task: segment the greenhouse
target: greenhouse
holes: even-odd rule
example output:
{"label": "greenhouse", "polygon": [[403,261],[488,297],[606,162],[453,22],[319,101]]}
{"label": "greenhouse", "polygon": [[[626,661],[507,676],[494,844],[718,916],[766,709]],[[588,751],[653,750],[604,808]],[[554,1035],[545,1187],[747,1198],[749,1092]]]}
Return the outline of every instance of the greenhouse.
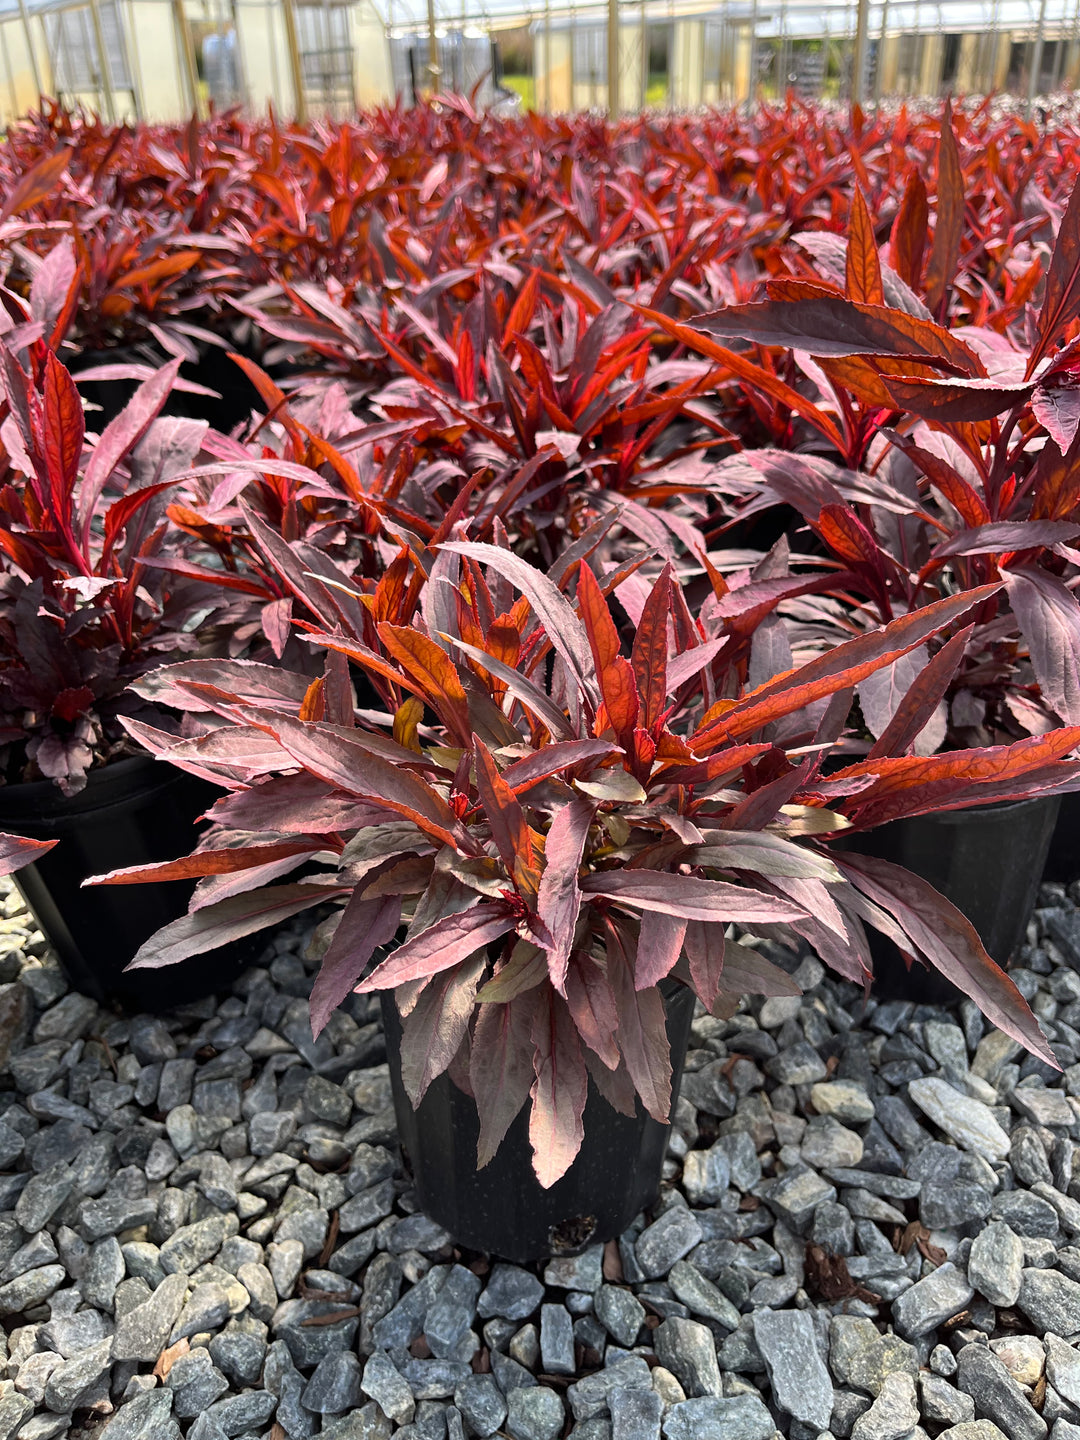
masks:
{"label": "greenhouse", "polygon": [[5,119],[20,115],[44,93],[118,119],[171,122],[192,111],[242,107],[303,118],[346,114],[357,106],[400,98],[409,105],[435,86],[513,105],[517,99],[550,112],[611,108],[609,66],[616,72],[615,107],[622,112],[748,101],[793,89],[806,98],[917,96],[1008,91],[1029,99],[1080,79],[1080,36],[1076,0],[869,0],[820,4],[799,0],[727,0],[721,5],[684,0],[613,0],[607,5],[548,0],[434,1],[429,9],[411,0],[43,0],[5,0],[0,29],[0,109]]}

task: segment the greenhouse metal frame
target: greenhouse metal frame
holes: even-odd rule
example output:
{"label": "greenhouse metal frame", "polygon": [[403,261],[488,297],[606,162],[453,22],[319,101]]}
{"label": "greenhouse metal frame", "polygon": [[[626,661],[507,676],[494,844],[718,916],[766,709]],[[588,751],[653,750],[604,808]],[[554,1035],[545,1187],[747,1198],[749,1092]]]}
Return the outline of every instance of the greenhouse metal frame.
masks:
{"label": "greenhouse metal frame", "polygon": [[[1080,82],[1080,0],[616,0],[0,0],[0,109],[5,125],[35,107],[43,94],[86,107],[110,120],[173,121],[234,106],[303,119],[347,114],[364,105],[395,100],[408,105],[439,88],[477,94],[481,103],[516,104],[513,88],[540,111],[632,112],[648,106],[675,109],[779,97],[791,88],[805,97],[868,101],[1010,91],[1028,103]],[[502,77],[500,38],[513,34],[528,45],[527,76]],[[664,70],[653,75],[651,61],[660,54]]]}

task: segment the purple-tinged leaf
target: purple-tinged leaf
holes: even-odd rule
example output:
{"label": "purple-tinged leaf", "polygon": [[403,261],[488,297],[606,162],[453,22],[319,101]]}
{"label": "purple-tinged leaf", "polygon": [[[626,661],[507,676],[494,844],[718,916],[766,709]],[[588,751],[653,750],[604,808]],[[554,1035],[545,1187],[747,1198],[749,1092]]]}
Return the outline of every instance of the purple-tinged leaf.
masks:
{"label": "purple-tinged leaf", "polygon": [[609,1071],[619,1064],[619,1048],[615,1038],[618,1022],[614,997],[606,968],[587,951],[577,950],[566,975],[565,997],[572,1017],[585,1047],[598,1056]]}
{"label": "purple-tinged leaf", "polygon": [[399,896],[387,896],[369,900],[363,899],[359,891],[354,891],[345,907],[312,987],[310,1002],[312,1034],[317,1039],[333,1013],[348,997],[377,949],[393,940],[400,922],[401,904]]}
{"label": "purple-tinged leaf", "polygon": [[420,994],[410,1014],[402,1021],[401,1072],[404,1089],[415,1107],[420,1103],[431,1083],[451,1065],[466,1035],[473,1010],[477,988],[487,963],[487,955],[481,951],[450,971],[437,976]]}
{"label": "purple-tinged leaf", "polygon": [[527,1001],[512,999],[506,1004],[479,1004],[472,1042],[469,1075],[480,1121],[476,1166],[481,1170],[493,1158],[508,1129],[528,1099],[533,1080],[531,1029],[534,1007]]}
{"label": "purple-tinged leaf", "polygon": [[534,1048],[534,1076],[529,1131],[535,1173],[542,1188],[549,1189],[567,1172],[577,1155],[583,1139],[583,1115],[588,1089],[588,1076],[575,1026],[564,1001],[553,991],[546,991],[534,1012],[531,1037]]}
{"label": "purple-tinged leaf", "polygon": [[301,722],[270,712],[253,712],[289,754],[310,773],[341,790],[402,814],[435,839],[455,847],[458,842],[456,817],[437,790],[414,773],[384,758],[359,742],[333,732],[325,725]]}
{"label": "purple-tinged leaf", "polygon": [[[857,687],[861,709],[868,728],[877,739],[888,729],[905,697],[918,685],[929,664],[929,654],[925,645],[903,655],[892,665],[875,672],[861,681]],[[939,696],[939,703],[927,715],[918,737],[920,741],[919,753],[931,753],[939,748],[945,737],[947,718]]]}
{"label": "purple-tinged leaf", "polygon": [[635,988],[639,990],[656,985],[670,973],[681,955],[689,921],[653,911],[643,911],[638,940],[635,979]]}
{"label": "purple-tinged leaf", "polygon": [[227,694],[238,704],[281,705],[291,713],[298,712],[308,688],[310,678],[272,666],[250,661],[190,660],[152,670],[132,683],[130,688],[142,698],[158,704],[188,712],[205,713],[213,710],[213,705],[200,692],[189,689],[190,685],[210,685]]}
{"label": "purple-tinged leaf", "polygon": [[317,842],[293,841],[202,849],[178,860],[142,864],[118,869],[88,878],[82,882],[83,886],[107,886],[163,882],[226,874],[241,871],[273,861],[313,853],[323,847]]}
{"label": "purple-tinged leaf", "polygon": [[688,327],[722,338],[743,338],[763,345],[788,347],[819,356],[890,355],[947,360],[968,375],[983,374],[983,366],[977,355],[942,326],[885,307],[854,303],[838,296],[825,296],[795,301],[768,301],[730,306],[693,318]]}
{"label": "purple-tinged leaf", "polygon": [[440,973],[465,960],[515,928],[515,919],[503,903],[481,902],[470,909],[445,916],[400,946],[356,987],[356,993],[369,993],[390,989]]}
{"label": "purple-tinged leaf", "polygon": [[901,698],[888,722],[880,732],[874,731],[879,737],[869,753],[871,759],[906,753],[915,743],[943,701],[953,677],[961,661],[974,627],[967,626],[950,639],[914,677],[909,688]]}
{"label": "purple-tinged leaf", "polygon": [[1037,420],[1045,428],[1064,456],[1074,442],[1080,429],[1080,379],[1073,374],[1036,387],[1032,395],[1032,410]]}
{"label": "purple-tinged leaf", "polygon": [[685,948],[689,971],[694,990],[701,1002],[711,1013],[721,986],[721,980],[725,965],[726,945],[723,923],[688,922],[685,938]]}
{"label": "purple-tinged leaf", "polygon": [[609,944],[609,974],[618,1016],[618,1040],[623,1062],[648,1113],[663,1125],[670,1120],[672,1068],[663,998],[657,988],[635,989],[633,960],[628,954],[613,954]]}
{"label": "purple-tinged leaf", "polygon": [[538,889],[537,913],[552,941],[547,949],[549,974],[556,991],[563,992],[582,899],[578,878],[588,834],[596,806],[576,796],[572,801],[557,810],[549,830],[545,847],[545,866]]}
{"label": "purple-tinged leaf", "polygon": [[976,607],[981,602],[1002,588],[1002,582],[972,588],[908,613],[878,629],[837,646],[788,675],[777,677],[731,706],[698,731],[693,745],[699,750],[705,737],[737,738],[853,684],[921,644]]}
{"label": "purple-tinged leaf", "polygon": [[334,899],[346,892],[347,887],[309,883],[270,886],[263,890],[228,899],[189,915],[185,915],[165,926],[142,945],[127,969],[157,969],[217,948],[276,924],[311,907]]}
{"label": "purple-tinged leaf", "polygon": [[1065,328],[1080,308],[1080,182],[1073,186],[1067,207],[1059,228],[1047,277],[1044,297],[1037,324],[1039,343],[1029,361],[1029,374],[1039,361],[1061,337]]}
{"label": "purple-tinged leaf", "polygon": [[481,664],[494,677],[506,685],[509,693],[547,727],[551,734],[569,740],[574,738],[574,728],[560,708],[536,685],[525,676],[482,649],[467,643],[448,633],[442,633],[441,637]]}
{"label": "purple-tinged leaf", "polygon": [[310,775],[302,772],[276,776],[249,789],[222,796],[207,811],[208,818],[231,829],[309,834],[325,834],[340,830],[360,829],[390,820],[392,813],[384,808],[357,801]]}
{"label": "purple-tinged leaf", "polygon": [[42,841],[0,832],[0,875],[10,875],[39,859],[59,842],[55,840]]}
{"label": "purple-tinged leaf", "polygon": [[609,742],[600,740],[580,740],[553,743],[534,754],[508,765],[502,772],[502,778],[516,794],[520,795],[552,776],[584,764],[591,770],[595,763],[616,753],[618,748]]}
{"label": "purple-tinged leaf", "polygon": [[725,944],[725,955],[721,987],[725,993],[760,995],[768,997],[793,997],[802,993],[798,984],[791,976],[750,948],[728,940]]}
{"label": "purple-tinged leaf", "polygon": [[955,555],[998,553],[1051,546],[1068,541],[1080,533],[1080,522],[1045,520],[998,522],[963,530],[932,550],[932,558],[937,559]]}
{"label": "purple-tinged leaf", "polygon": [[[1021,566],[1003,572],[1011,606],[1027,642],[1032,664],[1045,698],[1068,725],[1080,724],[1080,605],[1072,591],[1057,577],[1038,566]],[[1031,522],[1045,525],[1056,522]]]}
{"label": "purple-tinged leaf", "polygon": [[583,1053],[588,1073],[596,1089],[606,1102],[618,1113],[634,1119],[639,1113],[636,1091],[625,1065],[621,1062],[615,1070],[609,1069],[593,1054],[586,1048]]}
{"label": "purple-tinged leaf", "polygon": [[291,633],[291,624],[293,599],[287,596],[270,602],[262,608],[260,618],[263,632],[269,642],[275,656],[280,661]]}
{"label": "purple-tinged leaf", "polygon": [[926,302],[931,312],[944,312],[946,295],[955,275],[964,229],[965,188],[959,155],[952,123],[951,106],[947,99],[941,123],[938,153],[935,229],[925,279]]}
{"label": "purple-tinged leaf", "polygon": [[971,922],[925,880],[898,866],[876,857],[846,853],[837,857],[839,866],[859,891],[894,916],[916,949],[979,1007],[990,1023],[1019,1042],[1054,1069],[1060,1068],[1051,1048],[1018,988],[987,954]]}
{"label": "purple-tinged leaf", "polygon": [[998,380],[981,378],[957,379],[912,379],[882,375],[880,381],[899,409],[942,423],[968,423],[988,420],[1009,411],[1027,401],[1032,391],[1031,384],[1005,384]]}
{"label": "purple-tinged leaf", "polygon": [[91,527],[101,493],[120,464],[143,438],[167,401],[179,371],[181,361],[174,360],[167,363],[139,388],[128,403],[105,428],[87,463],[78,490],[78,507],[83,547],[88,546]]}
{"label": "purple-tinged leaf", "polygon": [[591,653],[585,630],[572,605],[543,572],[516,555],[497,546],[472,542],[444,542],[441,548],[473,559],[488,566],[508,579],[528,600],[548,639],[563,659],[585,696],[595,697],[597,692]]}
{"label": "purple-tinged leaf", "polygon": [[667,668],[666,685],[667,695],[674,695],[681,686],[701,672],[728,642],[728,636],[722,636],[704,642],[669,658]]}
{"label": "purple-tinged leaf", "polygon": [[652,910],[681,919],[728,923],[745,923],[781,921],[796,918],[804,913],[801,908],[750,888],[691,876],[635,868],[589,874],[579,885],[586,895],[605,897],[634,908]]}

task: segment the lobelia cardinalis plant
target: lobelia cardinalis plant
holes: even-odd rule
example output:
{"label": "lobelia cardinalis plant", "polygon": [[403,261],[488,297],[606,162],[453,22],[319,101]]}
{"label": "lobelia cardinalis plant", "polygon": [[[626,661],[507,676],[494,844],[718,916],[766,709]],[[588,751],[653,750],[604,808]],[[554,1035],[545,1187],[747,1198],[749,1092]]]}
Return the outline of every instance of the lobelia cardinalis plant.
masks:
{"label": "lobelia cardinalis plant", "polygon": [[[974,614],[963,657],[942,697],[947,705],[916,742],[923,749],[988,743],[1080,721],[1080,608],[1075,595],[1080,563],[1080,358],[1077,339],[1066,342],[1080,307],[1080,185],[1065,209],[1046,276],[1041,309],[1029,315],[1026,341],[983,327],[943,327],[898,276],[881,263],[867,207],[856,190],[843,270],[838,273],[835,245],[814,248],[830,262],[832,283],[789,278],[769,282],[764,302],[728,307],[681,325],[654,314],[653,321],[716,361],[726,353],[718,341],[742,337],[765,347],[788,345],[817,395],[790,391],[791,408],[840,458],[763,449],[720,460],[713,475],[715,491],[745,517],[784,502],[800,515],[825,553],[842,569],[834,591],[847,602],[843,626],[887,620],[962,588],[995,581],[1003,587]],[[859,687],[864,718],[874,739],[889,726],[897,695],[931,658],[926,649]],[[944,314],[959,247],[956,204],[940,214],[927,268],[927,300]],[[911,211],[901,211],[892,234],[893,256],[924,247]],[[956,166],[951,126],[942,125],[942,169]]]}
{"label": "lobelia cardinalis plant", "polygon": [[[164,967],[322,903],[336,908],[318,930],[321,961],[310,1004],[316,1033],[350,992],[392,991],[403,1020],[402,1077],[414,1105],[442,1072],[474,1097],[480,1119],[479,1166],[491,1159],[514,1117],[528,1103],[535,1170],[545,1188],[565,1173],[582,1143],[582,1115],[589,1078],[616,1109],[633,1114],[636,1094],[650,1115],[668,1121],[672,1073],[659,983],[678,980],[713,1011],[730,1013],[742,993],[792,993],[792,982],[732,931],[806,938],[841,976],[868,984],[872,967],[863,923],[875,926],[958,982],[995,1023],[1053,1064],[1052,1053],[1017,989],[987,956],[971,924],[925,882],[886,862],[828,852],[828,837],[902,813],[978,803],[983,796],[1051,791],[1077,783],[1079,728],[996,749],[918,760],[902,751],[928,714],[924,692],[906,696],[882,759],[823,778],[820,760],[843,731],[855,683],[957,626],[1001,589],[999,582],[934,602],[751,689],[742,684],[746,611],[725,617],[723,579],[695,621],[669,564],[648,584],[637,561],[598,575],[584,559],[567,565],[561,585],[499,546],[455,539],[442,544],[411,625],[380,623],[371,647],[339,632],[309,632],[308,641],[327,647],[326,674],[316,679],[247,662],[180,662],[137,682],[135,690],[188,712],[187,738],[152,741],[159,757],[216,778],[230,790],[208,810],[212,828],[191,857],[95,877],[94,885],[197,877],[191,910],[141,947],[134,968]],[[391,734],[355,717],[347,661],[389,685]],[[610,595],[634,622],[629,654],[622,653]],[[321,871],[292,883],[270,884],[305,861]]]}
{"label": "lobelia cardinalis plant", "polygon": [[0,548],[7,564],[0,585],[0,741],[5,781],[52,778],[68,796],[84,788],[90,767],[133,748],[118,719],[141,708],[126,686],[148,668],[199,648],[198,624],[215,608],[216,594],[203,585],[151,569],[153,558],[170,549],[163,509],[178,472],[190,465],[206,432],[205,422],[159,418],[180,364],[175,360],[140,388],[126,409],[96,437],[86,436],[80,395],[66,368],[41,338],[19,348],[0,340],[0,367],[5,395],[0,426]]}

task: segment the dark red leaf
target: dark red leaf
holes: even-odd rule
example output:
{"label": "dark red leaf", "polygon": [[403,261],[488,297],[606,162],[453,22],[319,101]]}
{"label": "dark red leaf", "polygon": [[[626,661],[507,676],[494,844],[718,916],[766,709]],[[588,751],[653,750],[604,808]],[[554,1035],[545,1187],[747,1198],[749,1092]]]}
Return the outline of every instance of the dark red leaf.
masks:
{"label": "dark red leaf", "polygon": [[355,989],[360,993],[388,990],[437,974],[461,962],[515,928],[515,919],[504,904],[483,902],[472,908],[445,916],[401,945]]}
{"label": "dark red leaf", "polygon": [[539,885],[537,912],[546,927],[551,943],[547,947],[549,973],[552,983],[559,992],[564,989],[567,966],[572,949],[582,899],[578,877],[588,833],[595,811],[595,805],[579,797],[557,808],[546,839],[545,866]]}
{"label": "dark red leaf", "polygon": [[950,103],[946,101],[940,132],[934,236],[926,274],[926,302],[930,310],[935,313],[943,308],[946,295],[955,275],[963,235],[965,194],[963,176],[953,127]]}
{"label": "dark red leaf", "polygon": [[345,1001],[378,948],[393,941],[400,921],[401,905],[400,896],[392,895],[366,900],[359,889],[351,895],[320,965],[311,991],[310,1004],[312,1034],[317,1038],[336,1008]]}
{"label": "dark red leaf", "polygon": [[858,890],[895,917],[920,953],[954,984],[973,1000],[989,1021],[1055,1069],[1061,1068],[1022,995],[1006,974],[989,958],[971,922],[925,880],[890,862],[871,856],[845,854],[837,856],[838,864]]}

